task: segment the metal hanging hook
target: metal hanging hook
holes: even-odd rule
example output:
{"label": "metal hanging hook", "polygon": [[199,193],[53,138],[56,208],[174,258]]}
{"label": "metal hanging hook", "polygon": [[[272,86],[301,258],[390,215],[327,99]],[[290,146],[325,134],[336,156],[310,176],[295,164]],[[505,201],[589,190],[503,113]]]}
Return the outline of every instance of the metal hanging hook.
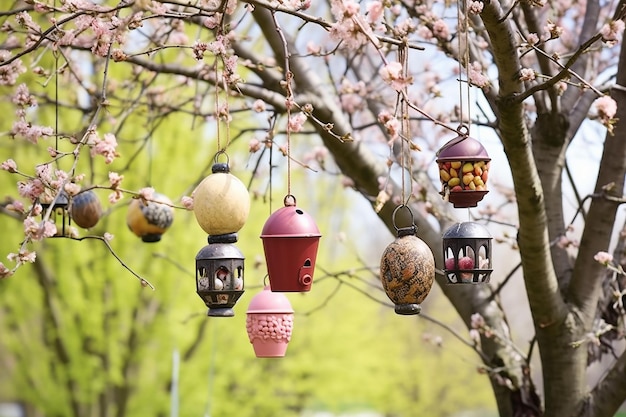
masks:
{"label": "metal hanging hook", "polygon": [[[397,233],[398,237],[402,236],[411,235],[415,235],[417,231],[417,227],[414,223],[414,217],[412,212],[409,206],[405,204],[402,204],[397,206],[394,210],[392,214],[392,223]],[[398,212],[401,208],[405,208],[409,212],[410,216],[410,220],[411,226],[399,228],[396,223],[396,216]]]}

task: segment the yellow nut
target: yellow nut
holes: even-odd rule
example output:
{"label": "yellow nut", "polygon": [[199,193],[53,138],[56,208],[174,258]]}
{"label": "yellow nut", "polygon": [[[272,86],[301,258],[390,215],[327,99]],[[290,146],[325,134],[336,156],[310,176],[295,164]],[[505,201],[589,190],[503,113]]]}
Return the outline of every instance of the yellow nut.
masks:
{"label": "yellow nut", "polygon": [[457,169],[453,168],[450,168],[450,176],[453,177],[459,177]]}
{"label": "yellow nut", "polygon": [[465,162],[467,163],[463,164],[462,171],[463,174],[474,171],[474,167],[473,163],[469,162]]}
{"label": "yellow nut", "polygon": [[461,179],[457,177],[453,178],[451,178],[448,182],[448,186],[451,187],[453,187],[457,185],[460,185],[461,181]]}
{"label": "yellow nut", "polygon": [[470,172],[471,173],[466,173],[463,177],[462,182],[463,180],[463,184],[468,185],[473,181],[474,177],[474,175]]}
{"label": "yellow nut", "polygon": [[446,182],[451,179],[450,173],[443,169],[441,169],[439,173],[440,175],[440,179],[445,182]]}
{"label": "yellow nut", "polygon": [[456,162],[451,162],[451,167],[457,170],[460,168],[461,168],[462,164],[460,161],[454,161]]}

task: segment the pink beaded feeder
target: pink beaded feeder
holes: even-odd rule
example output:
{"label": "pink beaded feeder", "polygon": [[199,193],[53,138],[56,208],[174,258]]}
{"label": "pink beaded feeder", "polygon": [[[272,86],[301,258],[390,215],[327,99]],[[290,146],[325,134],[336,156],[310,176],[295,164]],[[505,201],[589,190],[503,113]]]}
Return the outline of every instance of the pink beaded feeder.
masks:
{"label": "pink beaded feeder", "polygon": [[478,202],[488,193],[487,182],[491,160],[482,144],[469,136],[467,127],[462,125],[456,130],[460,135],[445,144],[437,153],[437,161],[442,188],[440,194],[456,208],[476,207]]}
{"label": "pink beaded feeder", "polygon": [[256,357],[263,358],[284,357],[292,334],[293,326],[293,319],[294,311],[287,297],[282,293],[271,291],[270,286],[265,286],[263,290],[252,298],[247,311],[246,328],[250,342],[253,346]]}

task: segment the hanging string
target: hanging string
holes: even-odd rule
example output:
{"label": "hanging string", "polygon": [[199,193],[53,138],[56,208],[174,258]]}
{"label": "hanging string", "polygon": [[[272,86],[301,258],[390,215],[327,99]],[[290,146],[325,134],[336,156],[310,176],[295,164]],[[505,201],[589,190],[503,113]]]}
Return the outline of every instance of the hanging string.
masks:
{"label": "hanging string", "polygon": [[[459,82],[459,119],[462,125],[464,122],[464,93],[466,94],[467,106],[467,126],[469,135],[469,127],[471,123],[470,98],[470,89],[469,70],[470,62],[469,39],[469,13],[468,8],[463,6],[463,0],[457,0],[457,9],[458,31],[461,32],[457,37],[458,47],[458,60]],[[465,80],[463,80],[463,64],[465,64]],[[465,83],[465,92],[464,90]]]}
{"label": "hanging string", "polygon": [[[408,150],[405,155],[405,142],[411,141],[410,124],[408,94],[408,87],[404,85],[404,91],[401,102],[401,109],[402,121],[401,125],[402,133],[402,146],[401,150],[402,154],[402,198],[403,204],[407,205],[412,194],[413,185],[412,168],[412,162],[411,147],[407,146]],[[408,46],[404,44],[399,47],[399,58],[402,65],[404,76],[408,77],[409,70],[408,57]],[[409,187],[408,198],[405,191],[406,184],[404,174],[408,169]],[[408,166],[405,166],[405,156],[408,161]]]}
{"label": "hanging string", "polygon": [[[287,110],[287,130],[286,134],[287,138],[287,195],[291,197],[291,132],[290,122],[291,120],[291,103],[289,99],[292,99],[293,93],[291,87],[292,74],[288,67],[286,71],[287,99],[288,97]],[[285,60],[288,62],[288,59]]]}

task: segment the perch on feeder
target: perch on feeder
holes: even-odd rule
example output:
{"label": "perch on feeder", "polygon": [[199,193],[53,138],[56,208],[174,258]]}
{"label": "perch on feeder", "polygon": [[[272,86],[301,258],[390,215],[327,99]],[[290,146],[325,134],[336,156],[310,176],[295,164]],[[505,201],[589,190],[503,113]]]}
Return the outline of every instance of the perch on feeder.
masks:
{"label": "perch on feeder", "polygon": [[236,233],[208,237],[208,244],[199,251],[196,257],[196,287],[197,293],[209,309],[207,315],[217,317],[234,317],[233,307],[244,291],[244,257],[233,243],[237,240]]}
{"label": "perch on feeder", "polygon": [[[416,235],[417,227],[412,223],[410,227],[396,228],[397,238],[387,247],[383,253],[380,265],[380,277],[384,289],[388,297],[395,305],[395,313],[403,315],[420,314],[421,304],[430,291],[433,284],[435,273],[435,266],[434,257],[429,247],[420,239]],[[399,209],[407,206],[401,205],[396,208],[393,213],[393,220],[395,228],[395,215]]]}
{"label": "perch on feeder", "polygon": [[288,299],[284,294],[270,291],[270,286],[265,286],[264,290],[254,296],[249,305],[247,312],[246,328],[250,342],[253,346],[256,357],[284,357],[291,337],[293,326],[293,319],[294,311]]}
{"label": "perch on feeder", "polygon": [[449,228],[443,235],[443,251],[445,262],[445,267],[444,271],[449,283],[453,284],[468,283],[485,283],[489,282],[491,271],[491,237],[487,229],[478,223],[472,222],[458,223]]}
{"label": "perch on feeder", "polygon": [[136,235],[141,238],[143,242],[156,242],[160,241],[162,236],[172,224],[174,216],[174,212],[171,200],[163,194],[155,193],[150,201],[144,201],[141,199],[134,199],[129,206],[127,216],[127,224],[130,230]]}
{"label": "perch on feeder", "polygon": [[100,201],[92,190],[88,190],[80,192],[71,198],[70,207],[70,215],[75,224],[83,228],[88,229],[95,226],[98,222],[102,215],[102,207]]}
{"label": "perch on feeder", "polygon": [[[56,237],[61,236],[67,236],[69,229],[71,219],[68,212],[69,201],[68,194],[62,190],[58,194],[53,202],[54,197],[50,197],[48,201],[43,202],[40,198],[40,203],[42,207],[42,216],[43,218],[52,204],[52,209],[49,220],[57,227]],[[62,224],[60,230],[56,223],[59,216],[61,217]]]}
{"label": "perch on feeder", "polygon": [[480,142],[468,136],[467,129],[462,126],[458,130],[459,136],[446,143],[437,153],[437,160],[442,188],[441,195],[453,204],[455,208],[476,207],[478,202],[488,193],[487,186],[490,164],[490,159],[485,149]]}
{"label": "perch on feeder", "polygon": [[295,196],[287,195],[284,200],[285,207],[279,209],[270,216],[263,227],[261,236],[269,275],[271,291],[286,292],[305,292],[310,291],[312,283],[319,241],[321,237],[319,230],[311,216],[296,206]]}

